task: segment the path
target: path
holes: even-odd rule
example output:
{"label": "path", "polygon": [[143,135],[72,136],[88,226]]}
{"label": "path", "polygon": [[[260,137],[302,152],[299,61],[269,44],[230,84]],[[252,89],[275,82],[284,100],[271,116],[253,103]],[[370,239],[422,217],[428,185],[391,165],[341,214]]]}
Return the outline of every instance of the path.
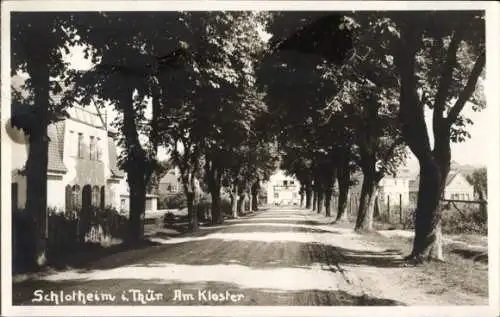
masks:
{"label": "path", "polygon": [[[477,304],[486,303],[487,299],[444,290],[440,293],[430,293],[423,287],[415,268],[401,266],[401,254],[373,244],[366,237],[355,234],[352,230],[329,225],[330,219],[314,214],[310,211],[296,208],[274,208],[239,219],[226,221],[222,226],[200,228],[199,232],[193,235],[172,238],[158,237],[150,238],[157,244],[140,250],[129,251],[109,256],[89,265],[87,269],[76,269],[47,275],[35,280],[15,284],[13,292],[14,304],[37,304],[31,302],[35,290],[43,290],[45,295],[52,291],[72,296],[71,300],[81,299],[82,294],[93,293],[101,299],[88,304],[138,304],[146,302],[159,305],[393,305]],[[67,300],[64,304],[79,304]],[[52,294],[52,301],[58,296]]]}

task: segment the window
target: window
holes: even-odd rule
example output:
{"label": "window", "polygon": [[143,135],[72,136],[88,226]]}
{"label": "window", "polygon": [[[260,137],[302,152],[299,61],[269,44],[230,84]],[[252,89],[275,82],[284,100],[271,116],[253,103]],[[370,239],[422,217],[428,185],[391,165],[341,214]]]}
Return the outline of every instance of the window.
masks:
{"label": "window", "polygon": [[290,181],[290,185],[294,185],[294,181]]}
{"label": "window", "polygon": [[100,200],[100,190],[98,186],[93,186],[92,191],[92,195],[91,202],[92,206],[96,207],[99,206]]}
{"label": "window", "polygon": [[279,197],[279,193],[275,193],[274,196],[275,199],[278,199]]}
{"label": "window", "polygon": [[121,209],[124,210],[125,210],[126,204],[126,200],[125,199],[121,199]]}
{"label": "window", "polygon": [[95,138],[94,136],[90,136],[90,144],[89,159],[91,160],[95,160],[96,158],[96,149]]}
{"label": "window", "polygon": [[148,211],[152,209],[152,199],[146,199],[145,206],[145,210],[149,210]]}
{"label": "window", "polygon": [[78,140],[77,144],[78,144],[77,152],[78,152],[77,154],[79,158],[83,158],[83,135],[82,133],[78,133]]}
{"label": "window", "polygon": [[102,148],[101,139],[99,138],[97,138],[96,147],[97,148],[96,151],[97,158],[95,158],[99,161],[103,160],[102,159]]}
{"label": "window", "polygon": [[100,207],[103,211],[105,207],[105,188],[103,185],[100,190]]}
{"label": "window", "polygon": [[286,180],[284,180],[283,183],[284,186],[288,186],[288,181]]}
{"label": "window", "polygon": [[167,191],[169,192],[173,191],[172,187],[173,186],[169,184],[167,187]]}
{"label": "window", "polygon": [[74,185],[72,188],[72,195],[71,208],[76,209],[81,207],[81,195],[80,188],[78,185]]}

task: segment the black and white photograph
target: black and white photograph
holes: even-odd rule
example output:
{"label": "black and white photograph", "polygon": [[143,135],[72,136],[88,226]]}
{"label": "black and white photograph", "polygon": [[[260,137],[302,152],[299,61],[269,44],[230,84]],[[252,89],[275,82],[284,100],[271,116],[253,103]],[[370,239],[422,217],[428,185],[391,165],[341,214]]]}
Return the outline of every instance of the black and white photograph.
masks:
{"label": "black and white photograph", "polygon": [[480,2],[292,1],[3,1],[2,10],[1,192],[2,196],[2,315],[127,316],[224,316],[362,316],[367,315],[498,316],[498,270],[499,92],[499,3]]}

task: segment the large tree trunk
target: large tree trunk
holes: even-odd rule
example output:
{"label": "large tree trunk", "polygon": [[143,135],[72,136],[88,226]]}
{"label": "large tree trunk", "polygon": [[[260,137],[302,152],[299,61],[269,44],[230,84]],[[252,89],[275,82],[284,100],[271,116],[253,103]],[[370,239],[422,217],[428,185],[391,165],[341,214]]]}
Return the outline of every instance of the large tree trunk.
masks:
{"label": "large tree trunk", "polygon": [[199,225],[198,220],[198,214],[196,210],[195,209],[195,195],[194,191],[189,191],[185,193],[186,195],[188,213],[189,223],[189,229],[194,231],[194,230],[198,229]]}
{"label": "large tree trunk", "polygon": [[252,195],[252,202],[251,207],[252,211],[257,211],[258,209],[258,203],[259,183],[258,181],[253,184],[251,189]]}
{"label": "large tree trunk", "polygon": [[48,149],[49,141],[47,133],[47,128],[49,124],[49,76],[50,56],[52,49],[49,45],[54,42],[49,39],[50,35],[49,26],[52,22],[52,18],[46,19],[42,18],[38,21],[33,21],[37,26],[30,29],[34,31],[23,35],[28,39],[25,43],[28,56],[27,69],[32,81],[34,92],[34,120],[30,117],[26,132],[29,137],[28,157],[26,163],[26,211],[30,218],[29,231],[24,233],[28,236],[28,249],[24,250],[28,256],[27,268],[38,268],[44,266],[47,261],[48,223],[47,204],[47,182],[48,160]]}
{"label": "large tree trunk", "polygon": [[312,187],[309,181],[306,186],[306,192],[305,190],[306,198],[306,206],[304,206],[308,209],[311,209],[312,197]]}
{"label": "large tree trunk", "polygon": [[317,210],[318,202],[318,191],[319,190],[315,189],[313,191],[313,198],[312,207],[312,211],[316,211]]}
{"label": "large tree trunk", "polygon": [[328,185],[325,190],[325,214],[327,217],[331,217],[331,205],[333,193],[333,185]]}
{"label": "large tree trunk", "polygon": [[378,178],[373,171],[369,172],[364,170],[361,194],[355,228],[356,231],[371,231],[373,228],[373,215],[375,198],[377,194]]}
{"label": "large tree trunk", "polygon": [[27,196],[26,209],[31,218],[33,228],[25,234],[30,234],[31,250],[27,250],[31,256],[31,262],[29,266],[39,267],[46,264],[47,257],[46,253],[48,234],[47,193],[48,146],[49,142],[47,134],[48,118],[48,108],[49,92],[48,85],[49,76],[47,67],[41,67],[37,68],[41,73],[35,75],[36,82],[34,82],[35,90],[35,100],[37,107],[37,114],[39,114],[39,120],[35,120],[29,136],[29,147],[28,158],[26,164],[27,190]]}
{"label": "large tree trunk", "polygon": [[325,202],[325,214],[327,217],[331,217],[331,204],[332,202],[334,185],[337,173],[337,168],[334,166],[328,166],[328,164],[325,168],[326,174],[325,172],[324,188],[325,198],[324,196]]}
{"label": "large tree trunk", "polygon": [[234,185],[231,191],[231,205],[232,217],[234,218],[238,218],[238,210],[237,206],[238,204],[238,198],[237,187],[235,186]]}
{"label": "large tree trunk", "polygon": [[144,230],[143,223],[143,219],[145,212],[146,186],[143,173],[140,172],[144,170],[143,168],[139,168],[136,170],[128,171],[128,175],[127,179],[130,190],[129,213],[129,218],[127,240],[126,242],[132,244],[137,242],[142,239]]}
{"label": "large tree trunk", "polygon": [[140,240],[143,235],[143,225],[142,218],[145,212],[146,188],[146,154],[140,143],[136,123],[136,113],[133,106],[132,97],[133,87],[130,86],[125,88],[121,95],[119,107],[123,110],[123,118],[122,132],[125,137],[125,143],[128,150],[127,156],[127,160],[125,168],[127,172],[127,179],[130,191],[129,212],[129,231],[127,237],[127,243],[134,243]]}
{"label": "large tree trunk", "polygon": [[244,193],[240,194],[239,193],[238,208],[238,214],[239,216],[243,216],[245,214],[245,210],[246,194]]}
{"label": "large tree trunk", "polygon": [[325,192],[323,188],[320,188],[319,192],[318,190],[317,207],[317,214],[321,214],[321,213],[323,210],[325,196]]}
{"label": "large tree trunk", "polygon": [[338,202],[337,213],[335,222],[340,222],[345,220],[345,218],[349,193],[350,180],[349,161],[345,160],[348,164],[341,164],[337,174],[337,178],[339,191]]}
{"label": "large tree trunk", "polygon": [[300,193],[300,207],[304,207],[305,191],[303,187],[304,186],[301,186]]}
{"label": "large tree trunk", "polygon": [[224,218],[221,212],[221,174],[219,169],[214,166],[213,162],[206,161],[205,170],[208,180],[208,185],[211,196],[211,220],[212,224],[219,224],[223,223]]}
{"label": "large tree trunk", "polygon": [[425,259],[430,260],[430,259],[443,260],[441,225],[440,227],[441,215],[441,211],[439,204],[444,188],[446,178],[449,172],[449,160],[448,163],[442,162],[441,168],[437,164],[433,163],[422,164],[420,168],[420,179],[416,214],[415,225],[415,234],[412,252],[409,257],[419,262]]}
{"label": "large tree trunk", "polygon": [[220,187],[219,190],[215,189],[211,191],[211,223],[214,224],[222,223],[221,218],[221,209],[220,211],[221,206],[221,202]]}
{"label": "large tree trunk", "polygon": [[246,211],[251,212],[252,212],[253,199],[253,195],[251,193],[251,189],[247,195],[248,205],[248,210]]}

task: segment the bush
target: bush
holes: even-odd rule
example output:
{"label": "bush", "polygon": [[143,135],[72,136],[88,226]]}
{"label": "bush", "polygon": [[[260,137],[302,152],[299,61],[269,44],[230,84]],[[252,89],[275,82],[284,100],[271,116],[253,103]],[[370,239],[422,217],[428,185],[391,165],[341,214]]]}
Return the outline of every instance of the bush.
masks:
{"label": "bush", "polygon": [[[446,234],[475,233],[478,234],[487,234],[487,215],[476,205],[465,203],[443,203],[440,207],[442,210],[442,218],[441,222],[442,228],[442,232]],[[412,210],[407,213],[403,220],[403,228],[408,229],[414,229],[415,221],[415,210]]]}
{"label": "bush", "polygon": [[[113,238],[124,239],[126,234],[127,224],[127,218],[120,214],[116,209],[109,207],[103,210],[96,208],[92,208],[89,213],[85,215],[79,210],[63,211],[49,206],[47,210],[48,220],[48,232],[47,249],[49,257],[55,256],[72,252],[86,243],[100,243],[107,239]],[[31,218],[26,211],[18,211],[13,214],[12,231],[13,229],[13,259],[15,267],[21,268],[26,261],[29,255],[31,246],[29,239],[33,238],[28,234],[32,230],[30,222]]]}
{"label": "bush", "polygon": [[177,194],[169,195],[163,195],[159,200],[158,209],[182,209],[187,207],[187,205],[186,196],[182,193],[175,193]]}

